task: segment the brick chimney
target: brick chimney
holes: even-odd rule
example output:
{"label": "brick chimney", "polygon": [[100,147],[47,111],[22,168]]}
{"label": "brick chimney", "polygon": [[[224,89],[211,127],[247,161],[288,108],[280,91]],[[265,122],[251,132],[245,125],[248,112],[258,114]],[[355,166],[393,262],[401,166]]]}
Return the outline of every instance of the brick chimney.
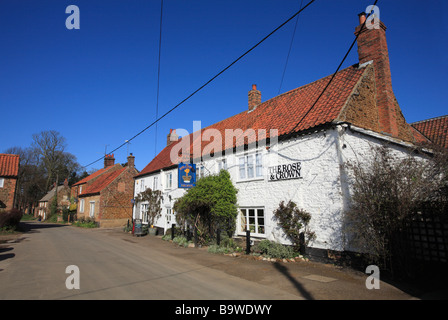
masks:
{"label": "brick chimney", "polygon": [[174,129],[170,129],[170,133],[167,136],[167,146],[168,146],[173,142],[178,141],[178,135],[176,134],[176,130]]}
{"label": "brick chimney", "polygon": [[251,111],[255,109],[257,105],[261,104],[261,93],[258,89],[257,91],[256,83],[252,85],[252,90],[249,91],[248,96],[248,107],[249,111]]}
{"label": "brick chimney", "polygon": [[379,126],[381,131],[391,135],[397,137],[399,133],[397,122],[397,118],[401,114],[392,89],[391,75],[386,35],[386,27],[380,20],[378,28],[375,28],[371,21],[367,21],[366,25],[363,24],[366,20],[366,13],[359,13],[359,24],[355,30],[355,35],[357,35],[358,53],[360,65],[367,62],[372,61],[374,66],[377,97],[377,105],[379,117]]}
{"label": "brick chimney", "polygon": [[104,168],[106,168],[110,166],[113,166],[115,161],[114,155],[112,154],[107,154],[109,155],[105,155],[104,160]]}
{"label": "brick chimney", "polygon": [[129,168],[134,168],[135,164],[135,155],[134,157],[132,153],[130,153],[130,154],[127,158],[128,162],[127,163]]}

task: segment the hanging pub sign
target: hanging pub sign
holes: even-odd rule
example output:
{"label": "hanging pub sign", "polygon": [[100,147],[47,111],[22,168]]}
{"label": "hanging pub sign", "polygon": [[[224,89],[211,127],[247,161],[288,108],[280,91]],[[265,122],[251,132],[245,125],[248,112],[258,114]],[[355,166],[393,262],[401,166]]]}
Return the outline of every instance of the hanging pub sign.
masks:
{"label": "hanging pub sign", "polygon": [[301,162],[297,162],[290,164],[286,164],[270,167],[269,168],[269,177],[268,181],[277,181],[281,180],[298,179],[302,179],[301,174]]}
{"label": "hanging pub sign", "polygon": [[190,188],[195,186],[196,182],[196,164],[183,163],[179,163],[178,168],[178,184],[179,188]]}

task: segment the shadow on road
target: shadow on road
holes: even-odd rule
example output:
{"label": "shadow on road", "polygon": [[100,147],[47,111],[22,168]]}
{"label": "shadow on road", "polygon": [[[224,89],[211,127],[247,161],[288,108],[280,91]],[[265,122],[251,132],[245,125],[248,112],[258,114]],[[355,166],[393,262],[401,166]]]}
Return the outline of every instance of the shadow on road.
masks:
{"label": "shadow on road", "polygon": [[274,267],[290,281],[304,298],[308,300],[314,300],[314,298],[311,294],[311,293],[306,290],[301,283],[294,278],[289,272],[286,267],[277,262],[274,262]]}
{"label": "shadow on road", "polygon": [[[4,242],[0,242],[0,263],[1,261],[16,257],[14,253],[4,253],[13,250],[13,248],[11,247],[5,246],[1,244]],[[4,269],[0,269],[1,272]]]}
{"label": "shadow on road", "polygon": [[33,221],[27,221],[25,222],[20,222],[18,229],[22,232],[26,233],[30,233],[39,232],[39,229],[53,228],[62,227],[67,227],[67,225],[54,223],[50,223]]}

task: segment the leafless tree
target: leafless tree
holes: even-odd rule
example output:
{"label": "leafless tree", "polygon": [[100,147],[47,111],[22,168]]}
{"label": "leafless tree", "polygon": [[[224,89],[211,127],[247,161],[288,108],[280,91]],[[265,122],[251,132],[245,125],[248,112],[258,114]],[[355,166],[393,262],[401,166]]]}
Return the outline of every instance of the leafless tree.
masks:
{"label": "leafless tree", "polygon": [[370,257],[370,261],[387,268],[393,272],[393,266],[403,265],[406,259],[405,241],[401,238],[406,227],[406,222],[410,215],[418,211],[422,204],[429,202],[441,204],[442,195],[446,197],[448,158],[446,150],[427,149],[425,153],[423,148],[413,150],[406,156],[395,154],[389,147],[375,147],[365,161],[348,162],[346,166],[350,178],[351,192],[351,206],[345,213],[345,236],[347,240],[348,247],[356,251],[365,253]]}
{"label": "leafless tree", "polygon": [[35,149],[40,158],[42,164],[46,171],[47,177],[45,186],[45,190],[48,190],[51,183],[57,179],[57,173],[61,163],[66,145],[65,138],[61,136],[59,132],[52,130],[48,131],[43,131],[37,134],[33,134],[33,141],[32,145]]}

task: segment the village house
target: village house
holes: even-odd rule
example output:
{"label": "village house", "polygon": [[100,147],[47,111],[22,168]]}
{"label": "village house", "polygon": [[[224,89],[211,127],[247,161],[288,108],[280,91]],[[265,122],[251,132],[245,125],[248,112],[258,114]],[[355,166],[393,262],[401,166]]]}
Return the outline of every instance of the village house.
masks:
{"label": "village house", "polygon": [[15,200],[17,187],[17,183],[19,171],[19,155],[9,154],[0,154],[0,210],[8,211],[15,207]]}
{"label": "village house", "polygon": [[126,165],[115,164],[115,159],[113,155],[106,155],[104,159],[104,167],[85,178],[74,184],[71,189],[71,194],[77,203],[77,219],[88,217],[96,221],[100,227],[109,227],[124,226],[128,221],[132,219],[132,202],[134,191],[134,183],[133,178],[138,172],[134,165],[135,158],[131,153],[127,158],[128,161]]}
{"label": "village house", "polygon": [[71,190],[68,184],[68,180],[66,178],[62,185],[53,185],[53,188],[43,197],[39,201],[38,207],[36,209],[34,214],[37,218],[40,216],[42,220],[46,220],[49,216],[52,204],[56,195],[57,207],[58,211],[62,211],[62,209],[70,207],[70,196]]}
{"label": "village house", "polygon": [[[210,126],[185,134],[183,129],[170,130],[165,148],[135,177],[135,196],[147,188],[161,190],[163,194],[162,215],[154,225],[165,232],[176,220],[176,214],[173,210],[174,201],[186,193],[178,173],[179,162],[192,162],[196,164],[197,178],[226,169],[230,174],[233,183],[238,190],[237,196],[239,209],[235,237],[244,236],[246,229],[251,230],[251,235],[256,238],[273,240],[285,244],[291,244],[275,220],[273,213],[281,201],[294,201],[298,206],[311,214],[310,229],[316,233],[316,239],[310,243],[310,249],[324,253],[328,250],[342,251],[346,249],[342,238],[343,214],[350,201],[350,189],[343,163],[366,156],[373,146],[387,145],[397,154],[407,155],[413,151],[416,144],[427,142],[428,138],[407,123],[393,92],[386,37],[386,27],[381,21],[378,29],[362,27],[366,17],[364,13],[359,15],[359,24],[356,28],[359,62],[338,72],[322,96],[320,95],[331,79],[331,75],[262,102],[261,93],[254,84],[248,95],[248,107],[240,113]],[[134,205],[133,217],[147,223],[144,203]],[[216,139],[212,142],[211,135]],[[190,152],[185,156],[186,149]]]}

